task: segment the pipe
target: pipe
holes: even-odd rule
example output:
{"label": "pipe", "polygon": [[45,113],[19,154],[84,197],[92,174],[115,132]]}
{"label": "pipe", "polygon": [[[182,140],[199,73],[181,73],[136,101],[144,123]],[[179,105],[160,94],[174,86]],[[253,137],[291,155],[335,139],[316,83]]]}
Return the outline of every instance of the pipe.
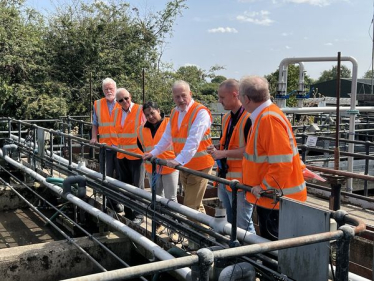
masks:
{"label": "pipe", "polygon": [[[344,57],[339,58],[343,61],[348,61],[352,63],[352,72],[351,95],[351,103],[350,110],[346,112],[350,115],[349,139],[354,141],[355,131],[355,116],[360,112],[356,109],[357,91],[358,64],[355,58],[348,56],[349,57]],[[279,68],[279,82],[282,87],[282,90],[287,88],[287,77],[281,77],[281,73],[287,74],[287,68],[288,64],[303,62],[316,62],[331,61],[335,61],[338,59],[335,57],[302,57],[298,58],[286,58],[281,61]],[[353,157],[348,157],[348,171],[353,173]],[[352,192],[352,187],[353,179],[348,179],[346,188],[348,192]],[[350,143],[348,146],[348,152],[354,153],[354,145]]]}
{"label": "pipe", "polygon": [[80,198],[84,198],[86,195],[86,181],[85,177],[79,175],[77,176],[70,176],[64,179],[63,184],[63,195],[68,195],[66,194],[71,193],[73,183],[74,184],[78,184],[78,188],[77,197]]}
{"label": "pipe", "polygon": [[[299,108],[292,107],[288,108],[279,108],[285,113],[305,114],[318,113],[331,113],[336,112],[336,107],[307,107]],[[361,112],[374,112],[374,107],[361,106],[356,108]],[[340,112],[346,113],[350,111],[352,109],[349,107],[340,107]]]}
{"label": "pipe", "polygon": [[[158,202],[172,210],[182,214],[194,220],[209,226],[219,233],[222,233],[226,235],[231,235],[231,224],[227,222],[225,218],[214,218],[210,216],[173,201],[171,201],[166,198],[156,195],[156,202]],[[107,182],[125,190],[134,194],[135,195],[145,199],[151,201],[152,195],[148,191],[140,189],[136,187],[117,180],[110,177],[106,177]],[[237,228],[237,235],[239,240],[251,244],[253,244],[267,242],[270,241],[257,235],[249,233],[241,228]],[[81,171],[96,179],[101,181],[102,177],[102,174],[85,167],[81,166],[79,167],[77,163],[72,163],[72,167]],[[68,161],[60,156],[53,154],[53,158],[60,163],[68,165]]]}
{"label": "pipe", "polygon": [[[175,258],[163,249],[156,244],[146,238],[124,224],[104,213],[87,203],[73,195],[69,193],[63,196],[65,198],[69,201],[81,208],[93,216],[102,221],[114,229],[124,234],[129,237],[129,239],[140,245],[155,255],[158,259],[163,260],[170,260]],[[47,182],[46,179],[33,170],[28,168],[7,156],[1,153],[0,157],[1,156],[9,163],[16,167],[22,171],[26,172],[38,181],[41,182],[57,194],[61,196],[63,192],[62,188]],[[189,276],[190,269],[188,268],[177,269],[176,273],[184,279],[187,279],[187,276]],[[3,150],[7,151],[13,147],[13,145],[4,145]]]}
{"label": "pipe", "polygon": [[251,281],[255,281],[256,279],[256,273],[255,269],[252,265],[247,262],[242,262],[237,264],[231,265],[222,270],[221,275],[220,273],[218,281],[233,281],[240,280]]}

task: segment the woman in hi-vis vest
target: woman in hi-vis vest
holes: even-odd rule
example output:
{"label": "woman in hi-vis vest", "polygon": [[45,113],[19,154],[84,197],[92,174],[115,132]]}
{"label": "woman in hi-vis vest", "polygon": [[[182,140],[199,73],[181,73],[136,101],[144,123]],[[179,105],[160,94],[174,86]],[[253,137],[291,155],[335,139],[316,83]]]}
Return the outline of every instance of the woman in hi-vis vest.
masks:
{"label": "woman in hi-vis vest", "polygon": [[[169,121],[169,118],[162,118],[157,103],[153,102],[148,102],[143,105],[143,111],[147,120],[145,124],[138,129],[138,140],[144,153],[150,152],[159,141],[163,134]],[[177,188],[179,175],[179,171],[166,166],[157,165],[155,173],[152,176],[152,164],[149,162],[145,162],[146,174],[151,186],[154,181],[156,184],[156,195],[162,196],[175,202],[177,202]],[[175,156],[172,145],[170,148],[158,156],[158,158],[167,160],[174,159]],[[157,229],[157,232],[161,232],[165,228],[160,225]]]}

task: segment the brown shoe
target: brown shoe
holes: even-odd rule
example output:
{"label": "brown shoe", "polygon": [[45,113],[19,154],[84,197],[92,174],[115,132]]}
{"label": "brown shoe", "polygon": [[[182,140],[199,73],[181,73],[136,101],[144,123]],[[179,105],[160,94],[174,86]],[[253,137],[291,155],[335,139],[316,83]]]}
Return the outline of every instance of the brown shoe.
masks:
{"label": "brown shoe", "polygon": [[156,229],[156,234],[160,235],[166,232],[166,227],[162,225],[158,225]]}
{"label": "brown shoe", "polygon": [[171,232],[169,235],[170,240],[175,243],[179,243],[179,234],[175,232]]}

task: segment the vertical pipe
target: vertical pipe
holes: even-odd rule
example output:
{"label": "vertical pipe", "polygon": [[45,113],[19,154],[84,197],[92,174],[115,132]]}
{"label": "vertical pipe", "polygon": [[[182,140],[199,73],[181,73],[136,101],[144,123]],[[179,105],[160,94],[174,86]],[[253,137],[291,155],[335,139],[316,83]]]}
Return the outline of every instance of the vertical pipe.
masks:
{"label": "vertical pipe", "polygon": [[344,225],[338,229],[344,231],[344,236],[340,239],[337,240],[336,245],[337,243],[336,264],[336,280],[343,281],[347,281],[349,280],[348,276],[349,272],[349,262],[350,242],[351,240],[354,236],[354,230],[349,227],[351,226]]}
{"label": "vertical pipe", "polygon": [[340,158],[339,137],[340,117],[340,89],[341,83],[340,79],[341,73],[340,69],[341,67],[341,52],[338,52],[337,63],[337,74],[336,81],[337,79],[336,94],[336,133],[335,140],[334,161],[334,168],[335,170],[339,170],[340,163]]}
{"label": "vertical pipe", "polygon": [[10,118],[8,118],[8,137],[10,140],[11,136],[11,127],[12,119]]}
{"label": "vertical pipe", "polygon": [[34,123],[33,128],[33,154],[32,152],[33,158],[33,168],[35,172],[36,170],[36,159],[35,154],[36,150],[37,136],[37,127]]}

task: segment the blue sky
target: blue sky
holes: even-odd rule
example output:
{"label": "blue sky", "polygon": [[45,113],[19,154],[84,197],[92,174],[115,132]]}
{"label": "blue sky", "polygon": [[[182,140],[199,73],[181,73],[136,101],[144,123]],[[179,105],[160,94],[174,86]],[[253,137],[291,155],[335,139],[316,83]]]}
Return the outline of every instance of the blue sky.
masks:
{"label": "blue sky", "polygon": [[[216,73],[231,78],[239,78],[247,74],[266,75],[272,73],[277,69],[282,59],[290,57],[335,57],[340,50],[342,56],[351,56],[358,60],[358,74],[360,79],[367,70],[371,70],[372,52],[372,36],[373,0],[216,0],[189,0],[185,3],[189,8],[183,11],[183,16],[178,18],[174,27],[173,37],[167,39],[168,43],[165,47],[163,61],[173,64],[174,69],[186,65],[195,65],[207,71],[212,65],[219,65],[226,68]],[[130,4],[137,7],[141,13],[161,10],[168,1],[164,0],[130,0]],[[305,69],[310,77],[317,79],[323,70],[331,69],[335,62],[305,63]],[[27,0],[28,4],[38,9],[52,10],[51,1]],[[56,3],[69,2],[69,0],[58,0],[52,2]],[[352,65],[348,63],[342,63],[351,69]]]}

